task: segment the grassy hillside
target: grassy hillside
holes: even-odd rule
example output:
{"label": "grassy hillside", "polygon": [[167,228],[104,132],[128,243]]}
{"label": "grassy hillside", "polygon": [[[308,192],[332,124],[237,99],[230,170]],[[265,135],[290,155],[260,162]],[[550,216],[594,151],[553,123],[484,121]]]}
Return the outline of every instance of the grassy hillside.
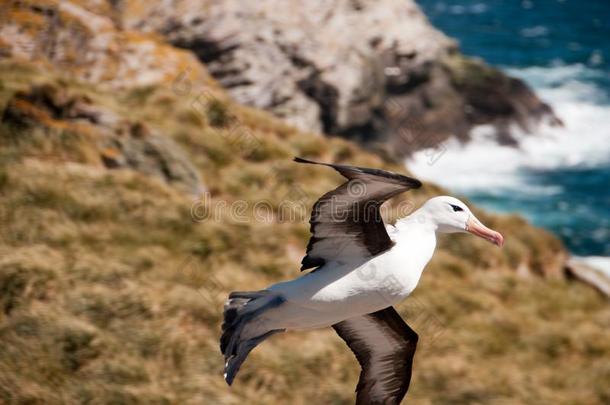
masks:
{"label": "grassy hillside", "polygon": [[[405,171],[403,167],[385,161],[344,140],[297,132],[265,113],[234,104],[191,54],[171,48],[155,37],[114,29],[112,23],[78,8],[79,2],[23,1],[6,13],[13,27],[0,18],[0,403],[91,404],[268,404],[352,404],[359,368],[345,344],[330,330],[278,335],[255,350],[230,390],[221,377],[223,362],[218,347],[222,303],[230,290],[259,289],[279,280],[295,277],[308,239],[308,210],[318,196],[342,181],[333,171],[291,163],[293,156]],[[610,340],[606,337],[610,316],[609,303],[590,288],[563,279],[564,249],[554,237],[516,217],[495,216],[476,211],[479,218],[505,235],[507,241],[503,251],[466,235],[443,239],[416,292],[398,309],[421,337],[409,399],[415,404],[605,404],[610,402]],[[430,184],[394,200],[386,212],[388,220],[405,214],[431,196],[445,192]],[[41,31],[51,19],[58,33],[45,49],[27,47],[27,35],[42,42]],[[104,28],[102,36],[87,30],[88,24]],[[107,3],[99,3],[99,14],[112,14]],[[102,37],[108,50],[95,41]]]}
{"label": "grassy hillside", "polygon": [[[310,206],[319,194],[338,183],[341,178],[325,169],[299,166],[290,162],[292,155],[401,170],[345,141],[296,132],[266,114],[233,104],[210,82],[205,103],[193,104],[196,95],[177,94],[171,84],[112,92],[81,83],[26,62],[5,61],[0,65],[2,122],[0,140],[0,401],[10,403],[203,403],[207,404],[270,403],[351,403],[359,367],[343,343],[331,330],[287,334],[273,339],[253,352],[232,389],[224,386],[218,340],[222,299],[233,289],[257,289],[298,274],[298,265],[308,237],[307,217],[289,221],[279,203],[293,202],[293,213]],[[416,293],[398,309],[421,335],[410,399],[412,403],[565,403],[601,404],[610,402],[610,340],[606,339],[610,315],[608,303],[587,287],[538,274],[557,272],[563,253],[558,241],[517,218],[480,215],[506,235],[507,243],[504,251],[464,235],[444,240]],[[89,107],[111,112],[174,140],[185,152],[203,180],[207,193],[196,199],[178,183],[128,167],[111,170],[103,158],[108,151],[100,146],[109,135],[95,132],[96,123],[73,117],[39,94],[53,94],[65,100],[87,100]],[[429,184],[394,203],[405,209],[443,191]],[[231,208],[240,200],[244,208],[231,212]]]}

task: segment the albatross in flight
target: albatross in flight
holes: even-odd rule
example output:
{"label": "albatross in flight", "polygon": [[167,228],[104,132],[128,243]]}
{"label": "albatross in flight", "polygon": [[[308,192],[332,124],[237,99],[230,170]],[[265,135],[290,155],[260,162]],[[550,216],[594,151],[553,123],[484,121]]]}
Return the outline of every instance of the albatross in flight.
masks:
{"label": "albatross in flight", "polygon": [[356,404],[399,404],[409,388],[412,364],[418,336],[405,322],[393,307],[408,296],[415,288],[426,265],[432,257],[436,244],[436,235],[440,233],[470,232],[499,246],[503,245],[503,235],[486,227],[475,217],[464,203],[453,197],[441,196],[432,198],[407,217],[398,220],[394,226],[384,224],[380,214],[381,205],[395,195],[422,186],[416,179],[382,170],[315,162],[295,157],[295,162],[329,166],[348,180],[335,189],[325,194],[314,204],[310,221],[312,235],[300,270],[315,269],[298,278],[273,285],[262,291],[231,293],[225,304],[220,347],[225,359],[225,381],[231,385],[240,367],[252,349],[271,335],[288,330],[303,330],[331,326],[354,353],[361,367]]}

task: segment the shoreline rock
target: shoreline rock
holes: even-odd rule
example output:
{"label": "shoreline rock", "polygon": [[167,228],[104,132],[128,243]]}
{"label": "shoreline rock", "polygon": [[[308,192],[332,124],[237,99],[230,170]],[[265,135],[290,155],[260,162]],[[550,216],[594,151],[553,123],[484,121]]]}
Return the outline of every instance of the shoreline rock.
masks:
{"label": "shoreline rock", "polygon": [[607,298],[610,298],[610,277],[604,271],[581,259],[570,258],[566,264],[565,269],[566,275],[570,278],[572,278],[582,282],[594,288],[595,289]]}
{"label": "shoreline rock", "polygon": [[496,130],[498,143],[515,144],[509,128],[514,125],[526,132],[532,132],[541,121],[562,125],[551,108],[539,99],[523,81],[510,77],[481,61],[460,55],[457,43],[432,26],[414,1],[395,0],[367,1],[344,0],[330,3],[319,0],[307,2],[267,0],[246,3],[235,0],[200,2],[193,0],[180,0],[172,3],[157,1],[147,2],[147,9],[133,6],[141,1],[129,2],[139,13],[126,12],[123,25],[139,30],[159,33],[175,46],[193,51],[209,68],[210,72],[238,102],[270,111],[300,129],[347,137],[382,152],[388,157],[401,158],[417,150],[435,146],[452,136],[466,142],[471,127],[490,123]]}

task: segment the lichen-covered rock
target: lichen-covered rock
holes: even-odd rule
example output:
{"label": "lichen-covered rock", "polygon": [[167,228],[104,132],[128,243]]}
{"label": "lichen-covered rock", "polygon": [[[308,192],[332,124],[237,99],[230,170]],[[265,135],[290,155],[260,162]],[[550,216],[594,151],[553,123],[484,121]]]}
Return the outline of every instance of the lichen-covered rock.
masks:
{"label": "lichen-covered rock", "polygon": [[400,156],[415,150],[435,145],[452,135],[467,140],[469,130],[476,124],[491,124],[497,127],[500,142],[513,142],[508,129],[512,123],[527,131],[545,117],[558,124],[550,108],[539,100],[523,82],[509,77],[481,62],[465,58],[459,54],[456,43],[431,26],[414,1],[396,0],[368,0],[312,1],[266,0],[247,2],[236,0],[190,0],[156,1],[128,0],[124,9],[124,25],[135,29],[160,33],[176,46],[192,50],[209,66],[210,71],[238,102],[266,109],[301,128],[352,137]]}
{"label": "lichen-covered rock", "polygon": [[[171,88],[178,96],[186,83],[191,90],[226,98],[205,68],[191,52],[177,49],[156,36],[121,28],[121,2],[34,0],[1,2],[0,7],[0,60],[6,60],[10,63],[30,63],[41,66],[51,74],[59,73],[82,84],[90,84],[109,92],[158,86]],[[129,118],[94,102],[85,95],[67,91],[60,86],[34,85],[28,90],[19,92],[12,98],[4,112],[3,121],[12,125],[41,129],[52,134],[45,141],[56,147],[58,155],[110,168],[128,168],[159,178],[195,195],[199,195],[205,188],[197,171],[187,156],[173,140],[143,122]],[[68,148],[62,148],[60,137],[66,135],[80,146],[70,155]]]}
{"label": "lichen-covered rock", "polygon": [[191,80],[200,82],[205,81],[207,74],[204,67],[194,61],[192,53],[178,50],[153,36],[141,34],[135,31],[123,30],[117,23],[118,9],[113,8],[112,2],[47,0],[43,1],[24,0],[20,1],[5,1],[0,4],[0,58],[43,62],[69,73],[80,80],[112,88],[136,87],[171,82],[186,72],[191,76]]}
{"label": "lichen-covered rock", "polygon": [[[43,129],[45,138],[51,138],[48,143],[55,149],[55,155],[67,160],[74,160],[84,163],[103,166],[109,169],[127,168],[152,176],[157,177],[184,190],[195,196],[201,195],[205,190],[197,170],[180,148],[171,138],[161,135],[144,123],[127,119],[111,110],[95,104],[86,95],[76,94],[65,89],[47,84],[38,86],[34,84],[29,91],[16,93],[5,108],[1,121],[15,129],[12,133],[27,134],[29,128]],[[69,146],[77,142],[79,147]],[[48,149],[42,153],[49,153]]]}

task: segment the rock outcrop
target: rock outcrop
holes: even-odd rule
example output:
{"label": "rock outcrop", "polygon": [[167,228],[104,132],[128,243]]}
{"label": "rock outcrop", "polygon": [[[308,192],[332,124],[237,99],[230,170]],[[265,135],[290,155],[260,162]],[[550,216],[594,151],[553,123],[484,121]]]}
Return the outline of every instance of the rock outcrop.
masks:
{"label": "rock outcrop", "polygon": [[559,124],[551,110],[520,80],[511,78],[479,61],[461,56],[455,42],[431,26],[414,1],[396,0],[287,1],[269,0],[246,2],[237,0],[209,1],[196,0],[152,1],[131,0],[125,2],[123,26],[160,33],[176,46],[192,50],[209,68],[211,73],[237,101],[270,111],[302,129],[346,136],[391,152],[395,156],[405,155],[414,150],[436,145],[452,135],[466,141],[470,129],[477,124],[492,124],[497,130],[499,143],[512,143],[509,128],[513,124],[528,132],[543,118]]}
{"label": "rock outcrop", "polygon": [[[213,93],[218,88],[205,69],[191,53],[177,49],[165,43],[162,38],[122,29],[119,22],[118,9],[109,2],[75,2],[50,0],[46,1],[7,1],[0,4],[0,59],[18,62],[32,62],[45,67],[51,75],[58,73],[110,92],[159,86],[171,87],[185,82],[202,92]],[[140,120],[133,119],[96,103],[85,94],[70,92],[60,86],[47,84],[35,84],[25,91],[17,92],[10,100],[1,119],[3,123],[20,128],[37,128],[47,133],[50,144],[60,143],[64,133],[73,134],[88,152],[68,156],[68,147],[59,154],[69,159],[112,169],[122,168],[135,170],[161,179],[193,195],[199,195],[205,189],[198,171],[177,143]],[[174,89],[177,95],[181,89]]]}
{"label": "rock outcrop", "polygon": [[585,261],[572,258],[572,259],[567,262],[565,269],[567,276],[573,278],[593,287],[603,295],[608,298],[610,298],[610,279],[609,275],[600,269],[593,266]]}
{"label": "rock outcrop", "polygon": [[[33,85],[29,91],[16,93],[7,105],[0,121],[25,136],[30,128],[36,128],[43,131],[51,145],[57,145],[57,155],[67,160],[75,160],[83,163],[100,164],[109,169],[127,168],[155,177],[174,185],[195,196],[201,195],[205,190],[197,170],[180,148],[171,138],[160,134],[142,122],[129,120],[111,110],[95,104],[86,95],[76,94],[65,89],[46,84],[41,86]],[[80,142],[85,147],[75,148],[69,147],[70,142]],[[66,142],[66,137],[73,140]]]}
{"label": "rock outcrop", "polygon": [[[20,60],[39,61],[69,73],[79,80],[112,88],[119,88],[144,86],[173,81],[189,67],[197,66],[190,52],[181,52],[150,35],[143,35],[135,31],[121,29],[117,22],[116,11],[109,2],[99,2],[87,1],[83,2],[48,0],[42,1],[22,0],[24,1],[10,1],[0,3],[0,58],[11,58]],[[207,75],[204,68],[191,69],[187,72],[196,80]]]}
{"label": "rock outcrop", "polygon": [[438,145],[451,135],[467,141],[469,131],[474,125],[491,124],[496,128],[499,143],[513,143],[509,128],[514,125],[527,132],[542,120],[561,123],[521,80],[511,78],[479,61],[461,55],[455,42],[431,26],[414,1],[392,0],[289,1],[265,0],[255,2],[205,0],[80,2],[50,1],[9,1],[2,4],[0,23],[0,57],[43,61],[67,70],[80,80],[115,88],[125,88],[170,83],[187,74],[191,83],[205,82],[208,72],[195,62],[193,53],[179,51],[164,42],[192,51],[238,102],[270,111],[301,129],[346,136],[398,158],[419,149]]}

